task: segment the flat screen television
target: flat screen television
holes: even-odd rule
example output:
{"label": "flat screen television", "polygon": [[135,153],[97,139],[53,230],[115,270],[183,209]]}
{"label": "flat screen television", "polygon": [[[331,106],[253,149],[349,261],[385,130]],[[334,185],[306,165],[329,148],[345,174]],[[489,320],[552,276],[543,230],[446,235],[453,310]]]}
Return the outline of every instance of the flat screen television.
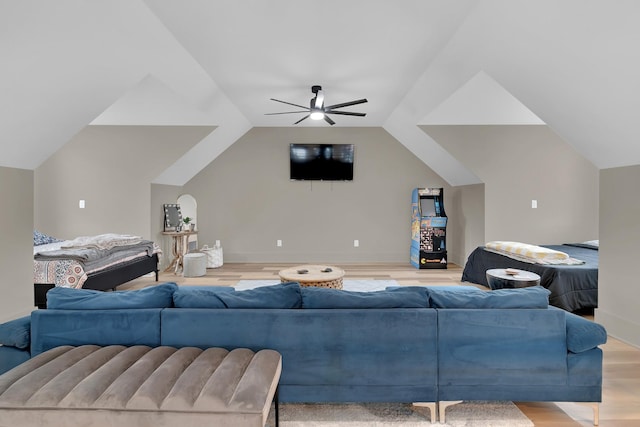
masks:
{"label": "flat screen television", "polygon": [[290,144],[290,179],[295,180],[316,180],[339,181],[353,181],[354,150],[354,144]]}

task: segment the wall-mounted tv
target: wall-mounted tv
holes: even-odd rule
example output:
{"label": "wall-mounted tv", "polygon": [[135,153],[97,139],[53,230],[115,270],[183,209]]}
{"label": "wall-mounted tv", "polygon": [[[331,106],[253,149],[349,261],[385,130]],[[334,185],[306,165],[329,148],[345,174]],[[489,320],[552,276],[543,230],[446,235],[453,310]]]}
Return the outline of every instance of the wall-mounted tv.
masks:
{"label": "wall-mounted tv", "polygon": [[290,179],[295,180],[317,180],[340,181],[353,181],[354,148],[354,144],[290,144]]}

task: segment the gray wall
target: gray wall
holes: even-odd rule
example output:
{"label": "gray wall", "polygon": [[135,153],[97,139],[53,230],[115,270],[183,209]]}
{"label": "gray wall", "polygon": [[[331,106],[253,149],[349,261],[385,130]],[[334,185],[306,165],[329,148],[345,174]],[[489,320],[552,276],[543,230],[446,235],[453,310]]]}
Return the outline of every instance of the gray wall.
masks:
{"label": "gray wall", "polygon": [[[151,181],[199,141],[212,131],[213,127],[147,126],[87,126],[35,171],[35,221],[36,227],[49,234],[63,238],[109,233],[135,234],[149,239],[158,229],[152,227],[150,214],[160,210],[151,207]],[[79,209],[78,203],[80,199],[86,200],[86,209]]]}
{"label": "gray wall", "polygon": [[452,238],[447,244],[456,248],[457,263],[461,266],[463,266],[469,254],[478,246],[482,245],[486,242],[484,226],[485,220],[484,214],[485,204],[485,184],[477,184],[473,185],[460,186],[452,188],[452,197],[447,208],[447,215],[450,211],[454,213],[450,218],[448,226],[456,231]]}
{"label": "gray wall", "polygon": [[598,308],[595,312],[595,320],[605,326],[609,334],[634,345],[640,347],[640,289],[637,271],[634,266],[638,262],[640,234],[640,167],[639,165],[627,167],[600,170],[600,224],[599,295]]}
{"label": "gray wall", "polygon": [[2,209],[0,209],[0,221],[4,225],[2,239],[0,239],[0,269],[2,276],[0,283],[0,323],[29,313],[33,308],[33,171],[28,170],[0,167],[0,200],[2,200]]}
{"label": "gray wall", "polygon": [[[569,242],[579,242],[598,238],[599,175],[597,168],[583,157],[546,126],[536,125],[489,125],[475,126],[421,126],[425,131],[484,182],[484,232],[486,241],[499,240],[519,241],[534,244],[559,244]],[[538,209],[532,209],[530,202],[537,199]]]}
{"label": "gray wall", "polygon": [[[445,187],[445,205],[448,215],[461,217],[452,220],[458,227],[465,220],[461,213],[449,206],[455,193],[441,178],[381,128],[253,128],[184,186],[184,193],[192,194],[198,201],[199,244],[211,244],[220,239],[224,250],[225,262],[409,262],[411,190],[416,187]],[[350,182],[303,182],[289,180],[289,143],[355,143],[354,181]],[[453,226],[448,231],[450,259],[455,262],[461,262],[461,245],[465,238],[458,236],[457,227]],[[360,248],[353,247],[354,238],[360,240]],[[283,247],[275,247],[278,239],[283,241]]]}

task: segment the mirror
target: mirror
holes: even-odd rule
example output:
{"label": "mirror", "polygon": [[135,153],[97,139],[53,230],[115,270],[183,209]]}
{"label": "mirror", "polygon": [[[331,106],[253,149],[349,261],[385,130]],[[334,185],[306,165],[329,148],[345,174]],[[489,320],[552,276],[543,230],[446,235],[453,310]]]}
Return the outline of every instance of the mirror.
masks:
{"label": "mirror", "polygon": [[190,224],[194,224],[197,229],[197,204],[196,200],[192,195],[188,194],[184,194],[178,197],[177,202],[180,207],[183,219],[184,218],[188,217],[191,218]]}
{"label": "mirror", "polygon": [[164,231],[178,231],[182,224],[182,219],[181,208],[179,204],[164,204]]}

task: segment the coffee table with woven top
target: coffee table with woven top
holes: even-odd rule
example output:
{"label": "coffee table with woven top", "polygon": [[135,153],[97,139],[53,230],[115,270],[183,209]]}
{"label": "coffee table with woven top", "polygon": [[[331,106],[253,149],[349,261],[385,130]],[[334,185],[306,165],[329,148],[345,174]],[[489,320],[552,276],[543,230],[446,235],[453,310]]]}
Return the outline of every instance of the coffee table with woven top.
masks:
{"label": "coffee table with woven top", "polygon": [[302,265],[282,270],[278,273],[282,282],[287,282],[292,281],[299,282],[301,286],[309,286],[342,289],[343,285],[344,270],[337,267],[324,265]]}

